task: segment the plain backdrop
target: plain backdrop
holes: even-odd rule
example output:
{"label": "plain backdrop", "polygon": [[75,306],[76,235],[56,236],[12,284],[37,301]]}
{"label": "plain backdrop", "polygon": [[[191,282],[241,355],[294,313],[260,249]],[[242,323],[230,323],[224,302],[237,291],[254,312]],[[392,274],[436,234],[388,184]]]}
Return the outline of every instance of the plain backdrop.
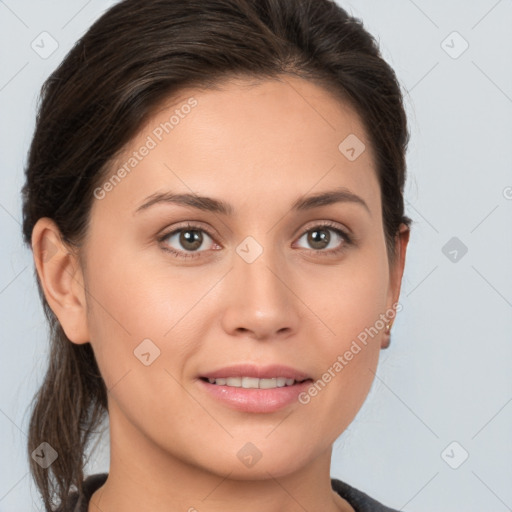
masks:
{"label": "plain backdrop", "polygon": [[[512,357],[512,1],[508,0],[432,0],[340,0],[340,4],[360,19],[379,42],[384,57],[396,71],[404,91],[411,130],[405,212],[414,220],[401,297],[402,309],[393,327],[391,348],[382,352],[375,382],[360,413],[334,446],[332,474],[392,507],[411,512],[499,512],[512,510],[512,386],[510,366]],[[1,338],[0,459],[0,512],[41,511],[40,500],[28,471],[26,440],[29,402],[39,386],[47,362],[47,330],[35,283],[32,253],[22,244],[20,192],[27,152],[33,131],[37,98],[42,83],[93,21],[114,2],[99,0],[56,0],[50,1],[0,0],[0,231],[0,334]],[[108,433],[102,437],[87,467],[88,474],[108,470]],[[43,36],[47,54],[32,49]]]}

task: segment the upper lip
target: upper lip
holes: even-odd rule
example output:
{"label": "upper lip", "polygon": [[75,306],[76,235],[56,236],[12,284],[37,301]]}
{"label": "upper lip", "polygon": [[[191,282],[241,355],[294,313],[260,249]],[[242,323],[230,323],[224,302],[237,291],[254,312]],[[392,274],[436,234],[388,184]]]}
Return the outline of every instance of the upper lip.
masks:
{"label": "upper lip", "polygon": [[305,380],[310,378],[308,374],[288,366],[280,365],[257,366],[253,364],[243,364],[239,364],[221,368],[202,374],[201,377],[206,378],[215,378],[244,377],[244,376],[256,378],[271,378],[282,377],[299,381]]}

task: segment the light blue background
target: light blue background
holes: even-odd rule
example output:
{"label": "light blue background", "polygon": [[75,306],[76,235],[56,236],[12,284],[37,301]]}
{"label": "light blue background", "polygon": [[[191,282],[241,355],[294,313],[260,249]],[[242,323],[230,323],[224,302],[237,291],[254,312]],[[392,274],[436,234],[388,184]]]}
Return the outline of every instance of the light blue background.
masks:
{"label": "light blue background", "polygon": [[[391,506],[411,512],[497,512],[512,510],[512,382],[511,378],[512,342],[512,1],[472,1],[352,0],[339,3],[365,22],[366,28],[378,38],[384,56],[393,67],[404,87],[412,137],[408,154],[407,213],[414,221],[401,296],[403,308],[393,327],[391,348],[383,352],[375,381],[364,407],[334,447],[332,474]],[[100,1],[52,1],[0,0],[0,230],[0,316],[2,393],[0,400],[0,512],[41,510],[39,497],[28,472],[25,449],[29,402],[38,387],[46,366],[46,326],[35,283],[31,252],[21,243],[21,190],[25,160],[34,126],[37,95],[44,80],[96,18],[114,2]],[[86,470],[90,473],[108,470],[108,434],[104,435]],[[31,47],[31,42],[45,30],[59,43],[56,51],[44,60]],[[458,469],[452,469],[440,455],[455,440],[470,456]],[[458,262],[450,261],[441,250],[452,237],[457,237],[469,250]],[[457,58],[452,58],[462,49],[465,39],[470,47]],[[457,447],[450,460],[460,456]]]}

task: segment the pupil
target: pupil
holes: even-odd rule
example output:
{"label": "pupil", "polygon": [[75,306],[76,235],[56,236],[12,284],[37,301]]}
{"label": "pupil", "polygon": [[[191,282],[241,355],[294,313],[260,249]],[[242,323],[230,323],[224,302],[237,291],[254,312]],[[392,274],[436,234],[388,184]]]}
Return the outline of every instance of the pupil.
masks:
{"label": "pupil", "polygon": [[330,235],[329,231],[325,229],[315,230],[310,233],[309,238],[309,242],[314,248],[321,249],[325,247],[329,244],[330,239]]}
{"label": "pupil", "polygon": [[180,243],[186,248],[190,250],[196,250],[201,246],[202,242],[202,235],[200,231],[194,230],[188,230],[186,231],[182,231],[180,237]]}

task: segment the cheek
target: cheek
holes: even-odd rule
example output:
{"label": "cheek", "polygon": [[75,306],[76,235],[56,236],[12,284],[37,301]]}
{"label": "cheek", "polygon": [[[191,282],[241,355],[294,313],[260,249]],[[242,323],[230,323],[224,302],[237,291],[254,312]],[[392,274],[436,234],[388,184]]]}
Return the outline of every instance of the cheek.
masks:
{"label": "cheek", "polygon": [[88,259],[86,282],[88,293],[88,323],[92,345],[106,382],[116,382],[134,363],[138,366],[137,352],[147,347],[159,356],[157,360],[179,376],[187,360],[197,349],[204,336],[205,326],[198,317],[202,310],[201,298],[219,280],[219,276],[210,274],[194,278],[199,270],[160,265],[135,250],[129,256],[127,251],[115,251],[121,244],[113,243],[108,251],[91,250]]}
{"label": "cheek", "polygon": [[385,252],[380,248],[359,252],[339,267],[339,273],[331,272],[331,279],[321,279],[322,286],[315,288],[315,292],[309,294],[310,306],[322,321],[328,334],[320,338],[316,345],[315,356],[319,367],[323,369],[323,373],[309,390],[303,401],[304,406],[311,409],[311,417],[320,431],[329,432],[331,442],[345,429],[355,416],[366,398],[374,378],[374,373],[378,363],[381,338],[385,325],[379,315],[385,313],[389,277]]}
{"label": "cheek", "polygon": [[[90,286],[89,314],[88,321],[94,353],[110,396],[114,401],[113,406],[121,409],[131,422],[141,428],[149,428],[150,418],[160,418],[153,428],[168,427],[173,420],[185,425],[190,404],[182,399],[178,382],[182,381],[188,360],[197,348],[201,335],[196,332],[197,321],[190,322],[187,315],[194,292],[185,286],[178,292],[175,284],[156,278],[149,269],[139,265],[131,265],[126,260],[104,259],[98,254],[95,266],[92,261],[88,278]],[[173,415],[162,412],[164,402],[174,411]],[[124,261],[119,266],[115,261]]]}
{"label": "cheek", "polygon": [[355,251],[343,262],[337,267],[325,268],[308,272],[308,288],[304,290],[302,296],[307,298],[306,302],[319,319],[323,323],[333,342],[328,346],[336,350],[342,350],[347,342],[355,338],[367,328],[373,326],[381,314],[385,312],[388,292],[389,278],[386,255],[382,247],[368,248],[363,251]]}

